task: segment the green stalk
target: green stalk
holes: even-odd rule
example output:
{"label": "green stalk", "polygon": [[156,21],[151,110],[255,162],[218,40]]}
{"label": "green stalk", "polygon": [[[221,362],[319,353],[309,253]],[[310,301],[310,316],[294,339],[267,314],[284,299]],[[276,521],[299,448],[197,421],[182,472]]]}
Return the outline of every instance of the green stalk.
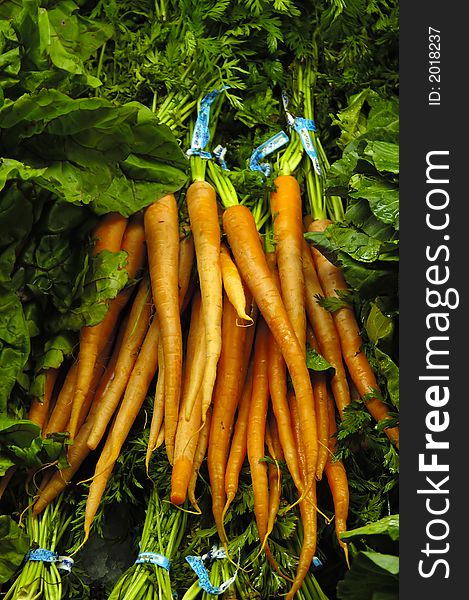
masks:
{"label": "green stalk", "polygon": [[[97,67],[96,78],[100,80],[101,75],[103,68],[106,45],[106,42],[104,42],[101,48]],[[100,96],[100,89],[101,88],[97,87],[95,93],[96,96]]]}

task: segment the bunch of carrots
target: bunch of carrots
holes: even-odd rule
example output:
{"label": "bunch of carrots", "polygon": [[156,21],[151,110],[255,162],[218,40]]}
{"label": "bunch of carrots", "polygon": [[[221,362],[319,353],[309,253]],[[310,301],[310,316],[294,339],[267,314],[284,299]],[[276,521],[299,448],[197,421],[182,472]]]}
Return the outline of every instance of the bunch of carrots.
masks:
{"label": "bunch of carrots", "polygon": [[[300,589],[317,548],[317,483],[325,473],[334,503],[336,535],[348,561],[347,546],[339,537],[346,528],[349,504],[348,478],[343,464],[335,458],[337,425],[355,392],[361,397],[377,423],[390,417],[388,407],[380,398],[377,381],[364,352],[359,327],[352,307],[343,306],[331,314],[318,301],[319,297],[334,297],[348,289],[342,272],[304,238],[305,232],[323,230],[329,221],[305,215],[301,188],[293,172],[278,174],[269,197],[270,218],[263,235],[251,209],[224,193],[222,169],[210,165],[211,180],[206,181],[201,157],[191,157],[193,178],[183,197],[167,195],[128,219],[115,212],[102,217],[93,234],[93,252],[126,250],[128,283],[112,302],[102,323],[81,329],[76,360],[62,369],[47,372],[45,401],[31,404],[30,418],[41,426],[43,435],[67,431],[70,437],[67,468],[45,470],[31,511],[37,516],[65,489],[91,452],[98,456],[86,503],[84,542],[87,538],[111,473],[147,396],[154,397],[146,462],[148,472],[155,449],[163,445],[172,468],[170,500],[178,506],[188,499],[197,512],[196,482],[203,460],[208,462],[213,516],[222,545],[229,547],[223,521],[237,493],[241,468],[247,459],[250,468],[260,549],[278,572],[291,582],[288,600]],[[303,530],[302,545],[294,580],[281,572],[268,546],[282,496],[280,461],[286,464],[296,490]],[[307,369],[306,355],[308,346],[323,356],[333,368],[333,376]],[[397,448],[400,442],[397,426],[383,429]]]}

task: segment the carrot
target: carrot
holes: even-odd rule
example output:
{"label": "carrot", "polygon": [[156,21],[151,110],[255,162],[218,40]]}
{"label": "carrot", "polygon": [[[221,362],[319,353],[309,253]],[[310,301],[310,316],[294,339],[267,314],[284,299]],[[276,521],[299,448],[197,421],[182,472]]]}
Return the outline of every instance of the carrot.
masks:
{"label": "carrot", "polygon": [[[160,333],[157,320],[153,320],[146,334],[134,366],[125,389],[123,397],[105,445],[108,449],[108,458],[109,462],[117,460],[122,447],[139,413],[144,401],[150,384],[156,371],[158,363],[158,353],[154,351],[158,344]],[[98,473],[98,467],[95,472]]]}
{"label": "carrot", "polygon": [[195,254],[194,246],[194,242],[192,234],[188,234],[180,239],[179,248],[179,256],[178,263],[179,269],[178,278],[179,300],[179,305],[182,313],[190,298],[188,296],[188,290],[190,285]]}
{"label": "carrot", "polygon": [[346,531],[349,507],[349,491],[347,474],[342,461],[333,457],[337,449],[335,434],[337,429],[336,428],[334,405],[331,399],[328,404],[329,414],[329,449],[330,453],[325,468],[325,472],[332,495],[334,505],[335,525],[336,536],[339,544],[344,551],[347,564],[349,563],[347,544],[340,539],[340,535]]}
{"label": "carrot", "polygon": [[220,228],[218,218],[218,209],[215,189],[205,181],[196,180],[190,185],[187,191],[186,200],[192,232],[194,239],[197,267],[199,277],[206,336],[206,364],[203,381],[202,422],[205,421],[206,412],[210,405],[217,372],[217,365],[221,351],[222,341],[221,329],[222,309],[222,283],[220,261]]}
{"label": "carrot", "polygon": [[96,514],[104,492],[113,470],[116,459],[113,461],[108,455],[111,442],[110,436],[106,442],[100,457],[96,465],[95,472],[89,488],[85,507],[84,524],[84,543],[88,540],[92,523]]}
{"label": "carrot", "polygon": [[264,446],[265,442],[265,431],[269,397],[269,392],[267,370],[267,329],[264,319],[259,320],[256,337],[254,355],[253,378],[255,382],[252,392],[247,433],[247,453],[250,467],[254,497],[254,512],[260,540],[263,544],[267,534],[268,512],[268,484],[266,463],[262,460],[265,454]]}
{"label": "carrot", "polygon": [[343,411],[350,402],[350,393],[342,357],[342,350],[338,333],[332,315],[318,303],[317,296],[324,297],[324,292],[319,281],[312,255],[308,243],[304,239],[303,244],[303,268],[305,279],[306,307],[308,318],[319,346],[319,351],[334,369],[334,374],[331,379],[332,390],[339,413],[343,418]]}
{"label": "carrot", "polygon": [[[157,353],[158,367],[158,371],[151,423],[145,461],[146,469],[148,474],[149,465],[153,452],[156,449],[161,427],[164,422],[164,386],[165,372],[164,357],[161,337],[159,337],[156,353]],[[155,314],[154,320],[158,317]]]}
{"label": "carrot", "polygon": [[76,380],[77,368],[77,364],[73,363],[68,370],[61,388],[58,395],[57,400],[47,423],[44,428],[44,435],[55,432],[60,432],[64,431],[70,416]]}
{"label": "carrot", "polygon": [[[287,399],[287,389],[286,366],[279,346],[270,331],[268,343],[268,369],[269,387],[273,411],[278,425],[280,439],[287,466],[297,489],[301,495],[303,488],[303,484],[300,474],[297,449],[293,434],[291,417]],[[279,275],[276,263],[276,255],[272,252],[267,252],[266,257],[270,270],[274,277],[278,289],[280,289],[280,282]]]}
{"label": "carrot", "polygon": [[[78,360],[76,384],[70,422],[70,437],[73,438],[76,432],[79,413],[88,391],[93,374],[94,366],[98,356],[105,345],[114,328],[120,314],[130,297],[133,288],[129,286],[120,292],[111,303],[103,320],[95,326],[83,327],[80,332],[80,347]],[[105,216],[96,236],[99,240],[94,249],[95,253],[105,248],[114,252],[125,250],[128,254],[126,268],[129,279],[133,279],[142,267],[145,259],[144,231],[140,215],[136,215],[129,220],[111,212],[110,225],[106,230],[107,221]]]}
{"label": "carrot", "polygon": [[191,387],[191,383],[196,375],[195,371],[198,369],[197,358],[201,353],[198,344],[199,339],[204,337],[204,328],[203,317],[201,313],[201,303],[200,294],[197,293],[192,302],[191,320],[188,334],[186,358],[184,368],[184,380],[182,393],[181,406],[175,440],[174,461],[171,478],[171,501],[175,504],[181,504],[186,500],[187,488],[192,472],[192,463],[198,440],[199,429],[201,422],[201,404],[202,396],[200,392],[201,377],[199,379],[199,387],[196,392],[195,401],[191,407],[189,420],[186,419],[186,403],[193,400],[187,396]]}
{"label": "carrot", "polygon": [[270,206],[273,219],[273,224],[277,261],[281,285],[281,291],[286,310],[302,350],[305,355],[306,337],[306,323],[304,277],[302,263],[303,226],[302,221],[302,202],[300,188],[296,179],[291,175],[280,175],[274,181],[276,188],[270,195]]}
{"label": "carrot", "polygon": [[223,212],[223,225],[238,268],[268,326],[282,351],[298,400],[308,475],[308,484],[315,478],[317,455],[317,434],[313,392],[303,350],[293,329],[283,302],[267,263],[259,238],[254,219],[249,209],[243,205],[232,205]]}
{"label": "carrot", "polygon": [[111,212],[103,215],[93,233],[93,255],[97,256],[102,250],[107,250],[111,252],[119,252],[123,235],[128,222],[127,218],[123,217],[119,212]]}
{"label": "carrot", "polygon": [[43,430],[47,423],[49,416],[49,410],[55,385],[59,372],[59,368],[48,368],[44,374],[45,378],[44,391],[42,402],[38,399],[34,398],[31,404],[28,415],[28,419],[38,425]]}
{"label": "carrot", "polygon": [[202,513],[199,507],[195,496],[195,492],[199,471],[204,460],[207,449],[209,437],[212,413],[212,409],[210,406],[206,415],[206,419],[200,431],[193,462],[191,478],[188,485],[187,496],[193,508],[199,513]]}
{"label": "carrot", "polygon": [[252,323],[252,319],[246,312],[246,299],[243,284],[236,265],[232,259],[228,248],[222,242],[220,250],[220,262],[223,285],[228,298],[235,308],[239,318]]}
{"label": "carrot", "polygon": [[[352,308],[347,306],[340,308],[332,313],[335,324],[340,337],[343,356],[350,375],[359,393],[371,415],[378,422],[390,417],[389,410],[386,404],[377,396],[379,389],[374,373],[362,348],[362,340],[356,318]],[[328,297],[337,297],[339,291],[348,292],[348,287],[341,270],[331,263],[313,246],[312,251],[320,280],[325,293]],[[399,427],[387,427],[383,431],[393,443],[399,448]],[[323,231],[330,222],[325,220],[311,222],[308,227],[308,231]]]}
{"label": "carrot", "polygon": [[[316,550],[317,537],[316,480],[308,488],[307,496],[299,502],[300,513],[303,530],[303,538],[298,562],[294,580],[289,592],[286,596],[287,600],[292,600],[296,593],[301,587],[304,580],[308,572]],[[298,447],[299,460],[304,480],[308,477],[303,441],[301,434],[300,412],[297,399],[293,393],[289,393],[289,401],[293,423],[293,427]]]}
{"label": "carrot", "polygon": [[266,442],[269,452],[270,457],[276,462],[268,464],[269,498],[268,535],[272,532],[280,506],[282,489],[281,484],[281,471],[279,465],[279,461],[284,461],[284,456],[279,436],[279,433],[275,417],[271,411],[268,416],[268,420],[266,430]]}
{"label": "carrot", "polygon": [[238,411],[225,472],[225,486],[226,502],[223,511],[222,522],[231,502],[234,500],[238,489],[239,477],[247,452],[247,431],[249,418],[250,404],[253,386],[253,365],[251,361],[245,381],[242,394],[239,402]]}
{"label": "carrot", "polygon": [[[151,421],[148,445],[145,461],[147,472],[152,454],[160,444],[159,436],[162,424],[164,423],[164,362],[162,342],[159,337],[158,344],[158,363],[159,367],[153,412]],[[179,248],[178,277],[178,288],[179,290],[178,299],[181,312],[186,301],[190,301],[188,294],[194,257],[194,247],[192,235],[180,239]],[[153,321],[157,327],[158,315],[154,315]]]}
{"label": "carrot", "polygon": [[[313,371],[311,376],[314,394],[317,420],[318,434],[318,458],[316,474],[316,479],[321,480],[325,464],[329,453],[328,449],[329,431],[329,416],[328,409],[329,395],[326,376],[323,372],[317,371]],[[320,353],[319,346],[310,326],[308,324],[307,331],[307,339],[308,343],[316,352]]]}
{"label": "carrot", "polygon": [[[185,397],[184,401],[183,414],[186,421],[190,420],[192,415],[193,409],[200,391],[203,379],[206,359],[205,350],[205,343],[206,337],[204,320],[201,311],[201,299],[200,292],[197,288],[192,300],[191,322],[190,331],[192,326],[196,328],[197,334],[193,341],[193,345],[188,346],[188,351],[190,349],[193,356],[186,356],[186,361],[191,360],[191,376],[187,380],[184,393]],[[191,323],[194,318],[194,324]]]}
{"label": "carrot", "polygon": [[88,444],[91,450],[96,448],[103,436],[107,426],[121,399],[133,368],[142,343],[148,329],[152,311],[149,286],[146,278],[141,281],[136,293],[124,332],[115,370],[116,374],[109,387],[100,399],[99,406],[99,419],[96,419],[88,440]]}
{"label": "carrot", "polygon": [[245,347],[247,328],[238,325],[238,316],[236,310],[227,297],[225,292],[223,303],[222,334],[223,343],[218,366],[218,372],[213,395],[211,425],[207,460],[212,497],[212,512],[222,544],[227,541],[224,532],[222,518],[225,501],[225,472],[235,412],[242,392],[246,347]]}
{"label": "carrot", "polygon": [[174,445],[179,409],[182,374],[182,334],[178,300],[179,296],[178,280],[179,240],[179,228],[178,207],[174,195],[169,194],[155,202],[145,210],[144,219],[152,294],[160,328],[166,374],[164,381],[165,427],[165,438],[166,450],[170,463],[173,463]]}

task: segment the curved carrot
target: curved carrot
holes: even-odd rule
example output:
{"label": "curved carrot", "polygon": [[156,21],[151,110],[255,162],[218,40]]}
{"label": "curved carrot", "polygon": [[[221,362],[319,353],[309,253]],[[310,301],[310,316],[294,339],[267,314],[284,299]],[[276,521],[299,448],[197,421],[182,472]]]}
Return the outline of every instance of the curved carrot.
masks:
{"label": "curved carrot", "polygon": [[317,434],[313,392],[303,350],[293,329],[283,302],[267,263],[259,237],[254,219],[249,209],[243,205],[234,205],[226,209],[223,214],[223,225],[238,268],[268,326],[280,347],[293,383],[297,398],[301,415],[301,423],[308,474],[308,484],[315,479],[317,456]]}
{"label": "curved carrot", "polygon": [[268,535],[272,532],[280,506],[282,487],[282,474],[279,466],[279,462],[284,460],[283,450],[280,442],[279,433],[274,414],[270,412],[267,419],[266,436],[266,444],[268,448],[270,457],[276,462],[269,462],[268,467],[269,493],[269,505],[268,528]]}
{"label": "curved carrot", "polygon": [[[171,477],[171,487],[170,500],[175,504],[182,504],[186,498],[188,485],[191,477],[193,460],[197,445],[199,429],[201,422],[201,402],[202,398],[200,385],[202,377],[197,377],[196,371],[200,369],[196,359],[202,354],[198,345],[200,338],[204,338],[204,324],[201,312],[201,303],[200,294],[197,293],[192,302],[191,322],[189,328],[186,357],[183,372],[184,379],[182,392],[181,407],[175,439],[174,462]],[[200,382],[193,402],[188,396],[192,382],[196,377]],[[189,421],[186,417],[186,405],[189,400],[192,404]]]}
{"label": "curved carrot", "polygon": [[268,469],[264,460],[265,452],[265,434],[269,397],[269,392],[267,368],[268,354],[268,328],[265,322],[261,317],[257,326],[254,354],[253,377],[255,383],[253,387],[250,406],[247,435],[247,454],[250,468],[254,500],[254,513],[261,546],[272,566],[279,572],[279,568],[270,550],[267,539],[269,534],[268,526],[269,522],[269,500]]}
{"label": "curved carrot", "polygon": [[[332,313],[341,342],[343,356],[351,377],[360,395],[364,401],[366,407],[377,422],[389,418],[389,410],[386,404],[377,396],[379,389],[374,373],[362,348],[362,340],[356,318],[352,308],[347,306],[340,308]],[[348,292],[348,287],[341,270],[334,265],[316,248],[312,247],[313,256],[324,292],[327,296],[336,297],[338,291]],[[393,443],[399,448],[399,427],[387,427],[383,431]],[[312,221],[308,227],[308,231],[323,231],[330,222],[326,220]]]}
{"label": "curved carrot", "polygon": [[276,188],[270,195],[270,205],[273,221],[273,225],[277,262],[281,285],[281,292],[287,313],[304,354],[306,353],[306,322],[304,279],[302,263],[303,227],[302,220],[302,202],[300,188],[296,178],[290,175],[280,175],[274,181]]}
{"label": "curved carrot", "polygon": [[[287,381],[285,360],[284,359],[279,346],[271,332],[269,332],[268,341],[268,374],[270,395],[273,409],[278,426],[280,439],[286,462],[294,483],[301,496],[303,488],[298,459],[297,446],[294,437],[292,427],[292,422],[287,397]],[[276,257],[275,253],[266,253],[266,257],[270,270],[274,277],[277,284],[278,289],[280,289],[280,284],[278,271],[276,265]]]}
{"label": "curved carrot", "polygon": [[[292,585],[286,597],[288,600],[292,600],[296,593],[300,588],[308,572],[316,550],[317,540],[317,512],[316,481],[314,480],[308,488],[307,494],[305,498],[299,502],[300,513],[303,530],[303,538],[298,562],[294,580]],[[303,441],[301,434],[300,412],[297,399],[293,393],[289,393],[289,400],[294,428],[295,435],[298,447],[299,460],[304,480],[308,477]]]}
{"label": "curved carrot", "polygon": [[220,251],[220,262],[223,286],[228,298],[235,308],[239,318],[252,323],[252,319],[246,312],[246,299],[243,284],[236,265],[232,259],[229,251],[225,244],[222,243]]}
{"label": "curved carrot", "polygon": [[179,251],[179,226],[178,207],[174,195],[170,194],[156,201],[145,210],[144,217],[145,231],[147,243],[149,269],[153,299],[161,331],[166,376],[164,382],[165,422],[165,438],[166,450],[170,463],[173,463],[174,445],[179,409],[182,375],[182,334],[179,307],[178,269]]}
{"label": "curved carrot", "polygon": [[243,382],[243,369],[246,350],[245,344],[247,328],[238,326],[238,314],[225,294],[223,303],[222,334],[223,343],[218,366],[218,371],[213,396],[211,425],[207,460],[212,498],[212,512],[221,542],[226,543],[222,519],[223,511],[225,504],[225,472],[234,417],[242,390]]}
{"label": "curved carrot", "polygon": [[186,200],[192,232],[193,233],[202,300],[202,308],[206,330],[206,365],[203,383],[202,422],[205,421],[206,412],[211,403],[217,370],[217,365],[221,351],[222,341],[221,329],[222,309],[222,283],[220,263],[220,228],[218,218],[218,208],[215,189],[205,181],[196,181],[189,186],[186,196]]}
{"label": "curved carrot", "polygon": [[212,408],[211,405],[207,411],[205,422],[200,430],[192,467],[192,472],[188,487],[187,494],[189,500],[193,508],[199,513],[201,512],[196,499],[195,494],[196,485],[200,469],[206,454],[210,431]]}
{"label": "curved carrot", "polygon": [[336,536],[339,544],[344,551],[347,564],[349,564],[347,544],[340,539],[340,535],[347,530],[347,523],[349,507],[349,491],[347,474],[342,461],[333,458],[337,448],[335,435],[336,431],[336,426],[334,405],[331,399],[328,404],[329,414],[329,449],[330,453],[325,468],[326,475],[332,495],[334,505],[335,525]]}
{"label": "curved carrot", "polygon": [[150,299],[150,291],[148,282],[145,278],[140,284],[136,293],[124,332],[115,370],[116,374],[109,387],[99,401],[99,417],[95,422],[87,443],[93,451],[100,442],[113,415],[121,399],[138,355],[141,346],[149,326],[152,312],[152,305]]}
{"label": "curved carrot", "polygon": [[222,522],[231,502],[234,500],[238,489],[239,477],[247,452],[247,431],[249,419],[250,404],[253,386],[253,365],[251,361],[245,380],[242,394],[239,402],[238,411],[225,472],[225,486],[226,502],[223,511]]}
{"label": "curved carrot", "polygon": [[319,280],[309,245],[304,239],[303,244],[303,267],[305,279],[306,308],[309,321],[312,327],[319,346],[319,351],[334,369],[334,374],[331,379],[331,387],[339,413],[343,417],[343,411],[350,403],[350,393],[343,361],[340,338],[330,312],[320,305],[317,300],[317,296],[325,296]]}

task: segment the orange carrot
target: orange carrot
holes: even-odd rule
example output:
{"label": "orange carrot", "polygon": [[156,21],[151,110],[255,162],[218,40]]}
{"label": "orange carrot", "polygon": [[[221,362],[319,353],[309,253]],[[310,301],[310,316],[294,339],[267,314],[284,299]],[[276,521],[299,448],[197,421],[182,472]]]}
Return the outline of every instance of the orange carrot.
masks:
{"label": "orange carrot", "polygon": [[[132,287],[129,286],[120,292],[112,302],[103,320],[95,326],[83,327],[80,332],[80,347],[78,359],[76,384],[70,422],[70,435],[73,439],[77,429],[77,422],[81,407],[86,398],[92,377],[95,363],[107,340],[112,333],[119,316],[131,295]],[[115,213],[111,213],[111,226],[107,227],[106,215],[95,236],[98,240],[93,251],[96,253],[104,248],[113,252],[124,250],[128,253],[126,268],[129,279],[133,279],[144,264],[145,256],[144,232],[140,214],[128,220]]]}
{"label": "orange carrot", "polygon": [[[304,580],[308,572],[316,550],[317,538],[317,515],[316,480],[309,487],[305,498],[299,502],[299,505],[303,530],[303,538],[297,567],[293,583],[286,597],[288,600],[292,600],[297,592],[301,587]],[[304,481],[308,476],[306,461],[301,433],[300,413],[298,404],[298,400],[293,393],[289,393],[289,400],[293,423],[293,427],[297,441],[300,467],[302,470]]]}
{"label": "orange carrot", "polygon": [[[116,415],[105,445],[108,449],[107,458],[110,463],[117,460],[123,445],[139,413],[147,394],[148,389],[157,369],[158,359],[158,353],[154,351],[158,344],[160,334],[157,320],[153,320],[146,334],[125,389],[124,395]],[[96,473],[100,472],[96,466]],[[102,465],[107,463],[101,462]]]}
{"label": "orange carrot", "polygon": [[[388,407],[379,397],[379,388],[374,373],[362,348],[362,340],[356,318],[352,307],[346,306],[340,308],[332,313],[335,324],[340,337],[343,356],[351,377],[370,414],[379,422],[390,417]],[[320,280],[326,296],[337,297],[339,291],[348,292],[348,287],[341,270],[331,263],[314,246],[312,251]],[[399,448],[399,427],[386,427],[383,431],[393,443]],[[330,221],[322,220],[311,222],[308,227],[308,231],[323,231]]]}
{"label": "orange carrot", "polygon": [[249,418],[250,404],[253,386],[253,365],[251,361],[245,381],[242,394],[239,402],[238,411],[225,472],[225,491],[227,499],[223,511],[222,522],[231,502],[234,500],[238,489],[239,477],[247,452],[247,431]]}
{"label": "orange carrot", "polygon": [[[286,462],[290,473],[297,489],[301,495],[303,488],[303,483],[301,479],[298,458],[297,447],[293,434],[291,417],[287,399],[287,388],[286,365],[279,346],[271,332],[269,332],[268,341],[268,369],[269,387],[272,405],[276,420],[278,424],[280,438]],[[276,265],[276,258],[275,253],[266,253],[266,257],[270,270],[274,277],[277,284],[278,289],[280,289],[280,283],[278,271]]]}
{"label": "orange carrot", "polygon": [[[149,464],[153,453],[157,447],[161,427],[164,422],[164,388],[165,370],[163,349],[161,337],[159,336],[157,348],[155,351],[157,353],[158,369],[155,394],[153,405],[153,410],[150,428],[149,437],[145,460],[146,470],[148,474]],[[155,314],[154,320],[158,317]]]}
{"label": "orange carrot", "polygon": [[138,355],[142,343],[148,329],[152,311],[149,283],[145,277],[141,282],[136,293],[124,332],[115,370],[116,374],[109,387],[100,399],[99,406],[99,419],[96,419],[88,440],[89,448],[94,450],[100,442],[111,419],[121,399]]}
{"label": "orange carrot", "polygon": [[242,392],[244,362],[246,351],[246,340],[247,328],[238,325],[238,314],[225,293],[223,302],[222,335],[223,342],[218,367],[218,373],[213,395],[211,425],[207,460],[212,497],[212,512],[221,542],[226,542],[222,520],[223,511],[225,503],[225,472],[235,412]]}
{"label": "orange carrot", "polygon": [[281,484],[282,476],[281,470],[279,466],[279,462],[284,460],[284,456],[279,436],[279,433],[275,417],[271,411],[268,416],[268,420],[266,430],[266,442],[270,456],[276,463],[268,463],[269,498],[268,535],[272,532],[280,506],[282,488]]}
{"label": "orange carrot", "polygon": [[267,263],[252,214],[245,205],[234,205],[226,209],[223,214],[223,225],[238,268],[268,326],[280,347],[293,383],[301,415],[300,420],[308,472],[308,485],[315,477],[318,447],[313,392],[303,350],[293,329],[283,302]]}
{"label": "orange carrot", "polygon": [[[329,414],[328,409],[329,395],[326,377],[324,373],[320,371],[313,371],[311,376],[314,394],[317,420],[318,436],[318,458],[316,476],[318,480],[322,480],[322,475],[329,453],[328,449],[329,431]],[[307,340],[312,349],[320,354],[319,346],[309,324],[307,327]]]}
{"label": "orange carrot", "polygon": [[329,449],[330,453],[325,468],[326,475],[332,495],[334,506],[336,536],[339,544],[344,551],[347,564],[349,564],[347,544],[340,539],[341,533],[346,532],[349,507],[349,495],[348,480],[346,471],[342,461],[334,458],[333,456],[337,450],[336,440],[335,436],[336,430],[336,425],[334,405],[331,399],[328,404],[329,412]]}
{"label": "orange carrot", "polygon": [[194,262],[195,253],[194,246],[194,242],[192,234],[188,234],[180,239],[179,248],[179,257],[178,261],[179,269],[178,279],[179,297],[179,305],[182,313],[190,298],[188,296],[188,290],[192,275],[192,269]]}
{"label": "orange carrot", "polygon": [[204,324],[201,312],[201,303],[200,294],[197,293],[192,302],[191,320],[188,334],[186,358],[184,368],[184,380],[182,393],[181,406],[175,440],[174,461],[171,478],[171,501],[175,504],[181,504],[186,500],[187,488],[191,476],[193,459],[196,449],[201,421],[201,378],[199,378],[199,386],[190,413],[190,419],[186,420],[186,405],[188,401],[188,391],[192,380],[197,377],[195,372],[198,367],[197,360],[198,343],[199,338],[204,337]]}
{"label": "orange carrot", "polygon": [[243,284],[236,265],[232,259],[229,251],[225,244],[222,243],[220,251],[220,262],[223,285],[228,298],[235,308],[239,318],[252,323],[252,319],[246,312],[246,299]]}
{"label": "orange carrot", "polygon": [[179,307],[178,271],[179,249],[179,226],[178,207],[174,195],[170,194],[158,200],[146,209],[144,217],[152,295],[160,327],[165,369],[164,390],[165,416],[165,444],[169,462],[173,463],[174,443],[178,418],[182,376],[182,334]]}
{"label": "orange carrot", "polygon": [[276,189],[270,195],[270,205],[273,218],[273,224],[277,261],[281,285],[281,292],[287,313],[304,354],[306,342],[306,322],[304,279],[302,263],[303,227],[302,220],[302,202],[300,188],[296,178],[290,175],[279,175],[274,182]]}
{"label": "orange carrot", "polygon": [[200,469],[206,454],[208,444],[211,421],[212,409],[210,406],[206,415],[206,419],[200,431],[192,467],[192,472],[188,487],[187,494],[189,500],[193,508],[199,513],[201,512],[200,508],[198,505],[195,495],[196,486],[199,472]]}
{"label": "orange carrot", "polygon": [[247,453],[250,467],[254,497],[254,511],[260,540],[263,544],[267,534],[268,512],[268,484],[266,464],[263,460],[265,453],[265,433],[269,396],[267,369],[267,329],[264,319],[259,319],[254,354],[253,379],[255,383],[252,392],[247,434]]}
{"label": "orange carrot", "polygon": [[[162,424],[164,424],[164,362],[162,342],[161,338],[158,339],[158,373],[153,412],[151,421],[148,445],[145,461],[147,471],[148,473],[149,463],[153,452],[160,444],[159,436]],[[179,305],[181,312],[184,308],[184,304],[190,301],[188,294],[194,257],[194,251],[193,238],[191,235],[181,239],[179,246],[178,279],[178,287],[179,291],[178,298]],[[156,327],[158,322],[158,315],[156,314],[153,319]]]}
{"label": "orange carrot", "polygon": [[303,245],[303,267],[305,279],[306,307],[308,318],[319,346],[319,351],[334,369],[334,374],[331,379],[331,386],[339,413],[342,418],[344,409],[350,402],[350,393],[342,357],[342,350],[338,333],[331,314],[317,302],[317,296],[323,297],[324,293],[319,280],[311,251],[305,239]]}
{"label": "orange carrot", "polygon": [[28,415],[28,419],[38,425],[42,429],[46,426],[49,415],[49,410],[54,389],[54,388],[59,372],[59,368],[48,368],[44,374],[45,378],[44,391],[42,402],[36,398],[33,399]]}
{"label": "orange carrot", "polygon": [[202,309],[204,317],[206,336],[206,364],[203,381],[202,422],[204,422],[206,413],[210,405],[217,372],[217,367],[222,345],[221,323],[222,317],[222,283],[220,261],[220,228],[218,218],[218,209],[215,189],[205,181],[195,181],[188,187],[186,199],[191,227],[194,238],[195,249],[202,301]]}

